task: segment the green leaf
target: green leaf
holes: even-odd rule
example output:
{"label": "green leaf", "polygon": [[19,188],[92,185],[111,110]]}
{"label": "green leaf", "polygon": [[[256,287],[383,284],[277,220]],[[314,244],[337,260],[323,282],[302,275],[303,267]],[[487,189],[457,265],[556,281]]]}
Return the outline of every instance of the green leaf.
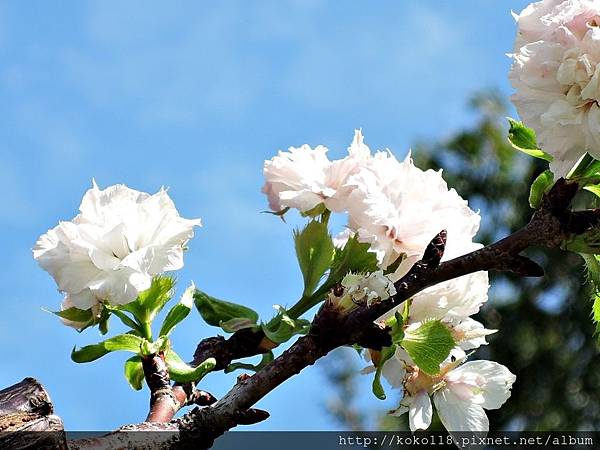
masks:
{"label": "green leaf", "polygon": [[397,346],[393,345],[389,347],[384,347],[381,352],[380,360],[376,367],[376,370],[372,385],[372,392],[377,398],[381,400],[385,400],[386,396],[385,392],[381,383],[381,376],[383,367],[386,361],[393,357]]}
{"label": "green leaf", "polygon": [[561,245],[561,249],[578,253],[582,255],[587,254],[592,254],[596,255],[600,254],[600,229],[597,227],[593,227],[581,234],[573,234],[563,241]]}
{"label": "green leaf", "polygon": [[593,157],[586,152],[577,162],[575,166],[571,170],[568,174],[566,178],[572,180],[577,180],[581,184],[595,184],[598,182],[593,183],[589,182],[589,178],[595,178],[597,181],[598,175],[598,168]]}
{"label": "green leaf", "polygon": [[285,222],[285,214],[292,208],[288,207],[286,207],[278,211],[260,211],[263,213],[274,215],[280,217],[283,222]]}
{"label": "green leaf", "polygon": [[331,270],[327,281],[332,285],[341,281],[348,272],[359,273],[370,273],[378,270],[378,261],[375,253],[370,251],[370,244],[366,243],[362,243],[358,241],[358,237],[355,235],[350,237],[343,248],[336,248]]}
{"label": "green leaf", "polygon": [[581,254],[586,266],[588,279],[594,290],[600,288],[600,256],[596,255],[586,254]]}
{"label": "green leaf", "polygon": [[220,327],[222,323],[225,323],[232,319],[244,318],[256,324],[258,320],[258,314],[253,310],[244,306],[212,297],[197,289],[194,294],[194,302],[197,309],[205,322],[210,325]]}
{"label": "green leaf", "polygon": [[600,197],[600,185],[588,185],[584,187],[584,189],[592,193],[598,197]]}
{"label": "green leaf", "polygon": [[529,199],[529,203],[532,208],[537,209],[541,205],[542,199],[544,194],[549,191],[552,186],[554,182],[554,175],[550,170],[546,170],[539,175],[538,176],[531,185]]}
{"label": "green leaf", "polygon": [[456,345],[448,328],[440,320],[430,320],[420,325],[417,329],[405,332],[405,336],[401,345],[408,353],[419,368],[429,375],[435,375],[439,373],[440,369],[440,364],[447,358],[451,351]]}
{"label": "green leaf", "polygon": [[135,353],[139,353],[142,342],[141,338],[132,334],[121,334],[108,339],[99,343],[82,347],[78,351],[75,347],[71,354],[71,358],[74,362],[81,363],[93,361],[113,351],[127,351]]}
{"label": "green leaf", "polygon": [[263,355],[260,361],[257,365],[253,365],[248,363],[242,363],[238,362],[230,364],[224,371],[225,373],[229,373],[234,371],[240,369],[250,370],[255,372],[261,369],[274,360],[274,355],[271,350]]}
{"label": "green leaf", "polygon": [[167,365],[171,379],[177,382],[183,383],[194,382],[198,382],[209,372],[216,366],[216,360],[213,358],[208,358],[196,367],[190,366],[183,361],[176,352],[171,349],[168,349],[165,354],[165,361]]}
{"label": "green leaf", "polygon": [[313,220],[301,231],[294,231],[294,239],[297,258],[303,275],[304,283],[304,287],[303,296],[308,297],[314,292],[319,282],[325,273],[329,268],[333,258],[334,252],[334,246],[326,224]]}
{"label": "green leaf", "polygon": [[192,282],[191,286],[186,289],[180,301],[170,309],[162,324],[161,328],[159,332],[159,336],[168,336],[175,326],[185,319],[189,315],[194,299],[195,286]]}
{"label": "green leaf", "polygon": [[257,327],[256,323],[250,319],[244,318],[234,318],[220,324],[222,330],[228,333],[233,333],[242,329],[253,328]]}
{"label": "green leaf", "polygon": [[160,336],[156,341],[152,341],[145,338],[143,338],[140,348],[140,354],[143,356],[151,356],[166,351],[169,347],[169,338],[166,336]]}
{"label": "green leaf", "polygon": [[290,309],[290,317],[298,317],[314,306],[323,301],[326,294],[350,272],[359,273],[369,273],[378,269],[378,264],[376,254],[369,251],[370,247],[369,243],[360,243],[355,235],[348,239],[348,240],[343,248],[334,248],[334,255],[330,270],[326,280],[313,294],[309,296],[303,295],[301,300]]}
{"label": "green leaf", "polygon": [[120,309],[130,312],[135,316],[140,323],[150,323],[162,309],[171,298],[173,294],[173,289],[175,285],[175,281],[172,277],[166,276],[155,276],[152,281],[150,288],[140,293],[135,301],[122,306]]}
{"label": "green leaf", "polygon": [[142,389],[144,379],[144,375],[141,358],[139,355],[135,355],[127,360],[124,365],[124,374],[129,384],[134,390],[138,391]]}
{"label": "green leaf", "polygon": [[67,320],[79,323],[88,323],[93,320],[93,314],[91,310],[83,310],[73,307],[60,311],[48,311],[53,314]]}
{"label": "green leaf", "polygon": [[111,313],[118,317],[121,321],[124,324],[141,336],[143,332],[141,325],[135,320],[131,318],[117,307],[114,307],[110,305],[106,305],[107,309],[109,309]]}
{"label": "green leaf", "polygon": [[595,325],[595,333],[599,342],[600,342],[600,255],[594,255],[582,254],[587,270],[588,280],[592,288],[592,320]]}
{"label": "green leaf", "polygon": [[533,157],[541,159],[550,162],[552,161],[553,157],[539,148],[537,144],[535,131],[527,127],[521,122],[507,117],[510,125],[508,136],[509,141],[514,148]]}
{"label": "green leaf", "polygon": [[328,210],[324,204],[325,203],[320,203],[308,211],[306,211],[300,212],[301,216],[304,217],[309,217],[314,218],[323,214]]}
{"label": "green leaf", "polygon": [[[103,315],[103,310],[98,314],[94,315],[91,309],[87,310],[84,310],[73,307],[59,311],[52,311],[45,308],[41,308],[45,311],[69,321],[80,324],[77,328],[78,333],[86,329],[99,323]],[[106,315],[105,311],[104,315]]]}
{"label": "green leaf", "polygon": [[99,330],[101,334],[102,335],[106,335],[108,332],[108,322],[110,318],[111,313],[109,309],[105,308],[104,307],[101,311],[100,316],[98,320]]}
{"label": "green leaf", "polygon": [[[341,282],[344,277],[350,272],[357,273],[370,273],[378,270],[378,263],[376,254],[370,251],[370,244],[359,242],[357,235],[353,235],[347,241],[344,247],[335,249],[330,271],[327,279],[314,295],[318,301],[322,300],[321,296],[326,293],[335,285]],[[317,304],[316,300],[313,304]]]}
{"label": "green leaf", "polygon": [[262,329],[266,337],[273,342],[279,344],[288,341],[293,336],[297,334],[306,334],[309,330],[311,325],[309,321],[302,319],[292,319],[281,305],[274,305],[274,307],[278,312],[276,316],[268,323],[262,325]]}
{"label": "green leaf", "polygon": [[600,338],[600,292],[595,292],[593,299],[592,314],[592,318],[596,328],[595,329],[595,335]]}

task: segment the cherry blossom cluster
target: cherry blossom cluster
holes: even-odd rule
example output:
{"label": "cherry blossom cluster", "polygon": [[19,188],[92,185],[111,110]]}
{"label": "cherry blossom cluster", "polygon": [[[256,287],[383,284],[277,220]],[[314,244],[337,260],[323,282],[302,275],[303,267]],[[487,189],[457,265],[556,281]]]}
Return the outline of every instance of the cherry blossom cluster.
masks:
{"label": "cherry blossom cluster", "polygon": [[[291,207],[306,215],[322,214],[324,210],[347,213],[347,226],[334,241],[342,248],[351,236],[370,245],[370,250],[377,255],[379,270],[368,274],[349,274],[342,282],[343,291],[329,295],[345,306],[360,302],[384,301],[396,292],[392,283],[402,277],[422,256],[431,239],[442,230],[447,230],[447,242],[444,258],[449,259],[482,247],[473,240],[479,226],[480,217],[454,189],[449,189],[440,171],[422,170],[415,166],[410,156],[399,162],[390,151],[380,151],[373,154],[365,143],[361,131],[357,130],[345,158],[331,161],[327,157],[327,150],[324,146],[291,148],[286,152],[282,151],[264,166],[265,184],[263,188],[273,212],[283,214]],[[411,430],[427,429],[432,419],[431,396],[443,424],[451,431],[488,431],[488,422],[484,409],[498,408],[507,400],[515,377],[507,368],[494,362],[478,361],[466,363],[465,350],[473,350],[486,343],[485,336],[494,332],[471,318],[487,300],[489,284],[487,272],[477,272],[428,288],[379,319],[383,323],[399,311],[408,311],[403,327],[405,335],[417,330],[428,321],[438,320],[447,328],[457,346],[433,376],[420,369],[400,345],[396,348],[393,356],[382,363],[381,372],[391,385],[401,391],[402,401],[393,414],[409,413]],[[369,351],[366,356],[376,365],[380,364],[381,352]],[[374,366],[364,372],[376,371]]]}

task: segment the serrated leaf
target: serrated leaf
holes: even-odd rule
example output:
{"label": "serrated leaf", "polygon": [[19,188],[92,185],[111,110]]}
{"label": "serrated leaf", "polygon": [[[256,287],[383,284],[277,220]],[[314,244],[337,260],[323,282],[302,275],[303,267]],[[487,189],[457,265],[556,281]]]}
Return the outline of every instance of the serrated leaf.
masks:
{"label": "serrated leaf", "polygon": [[173,289],[175,285],[175,281],[172,277],[166,276],[155,276],[152,280],[150,288],[140,293],[136,300],[120,307],[120,309],[130,312],[135,316],[140,323],[150,323],[162,309],[171,298],[173,294]]}
{"label": "serrated leaf", "polygon": [[249,370],[256,372],[264,367],[274,360],[274,356],[271,350],[263,355],[259,363],[255,365],[247,363],[242,363],[238,362],[230,364],[224,371],[225,373],[229,373],[234,371],[238,369],[242,369]]}
{"label": "serrated leaf", "polygon": [[210,325],[219,327],[224,323],[232,319],[240,318],[244,318],[256,324],[259,316],[254,310],[244,306],[215,298],[197,289],[194,294],[194,302],[197,309],[206,323]]}
{"label": "serrated leaf", "polygon": [[393,357],[395,353],[396,348],[395,344],[391,346],[382,348],[381,355],[379,361],[376,367],[376,370],[372,385],[372,392],[378,399],[382,400],[386,400],[386,395],[381,382],[382,369],[386,361]]}
{"label": "serrated leaf", "polygon": [[295,231],[294,236],[295,248],[297,257],[304,281],[304,287],[303,296],[308,297],[314,292],[319,282],[331,265],[334,253],[334,246],[326,224],[313,220],[301,231]]}
{"label": "serrated leaf", "polygon": [[192,282],[191,286],[186,289],[180,301],[170,309],[162,324],[159,332],[159,336],[168,336],[175,327],[178,324],[182,321],[189,315],[194,299],[195,286]]}
{"label": "serrated leaf", "polygon": [[593,321],[594,322],[596,327],[595,330],[595,335],[598,337],[596,338],[600,337],[600,292],[595,292],[593,299],[592,313],[592,317]]}
{"label": "serrated leaf", "polygon": [[370,273],[378,270],[378,263],[376,254],[370,251],[370,244],[359,242],[357,235],[353,235],[347,241],[343,248],[336,250],[332,266],[330,278],[335,279],[334,283],[339,282],[348,272],[359,273]]}
{"label": "serrated leaf", "polygon": [[190,366],[183,361],[176,352],[169,348],[165,353],[165,359],[169,372],[170,378],[175,381],[180,383],[197,382],[199,381],[216,366],[216,360],[213,358],[208,358],[196,367]]}
{"label": "serrated leaf", "polygon": [[135,353],[139,353],[142,342],[141,338],[132,334],[121,334],[105,340],[99,343],[82,347],[78,351],[75,347],[71,354],[71,358],[74,362],[81,363],[93,361],[113,351],[127,351]]}
{"label": "serrated leaf", "polygon": [[542,199],[545,193],[549,191],[552,186],[554,182],[554,175],[550,170],[546,170],[536,177],[531,186],[530,191],[529,199],[529,203],[532,208],[537,209],[541,205]]}
{"label": "serrated leaf", "polygon": [[595,325],[595,335],[600,343],[600,255],[581,254],[582,258],[584,259],[587,271],[588,281],[590,283],[592,290],[592,320]]}
{"label": "serrated leaf", "polygon": [[358,273],[370,273],[378,270],[378,263],[376,254],[370,251],[370,244],[359,242],[357,236],[353,235],[347,241],[343,248],[336,248],[331,266],[331,270],[325,283],[319,288],[318,292],[323,294],[330,290],[334,285],[340,282],[349,272]]}
{"label": "serrated leaf", "polygon": [[448,356],[456,344],[448,328],[440,320],[431,320],[422,323],[419,327],[413,330],[406,330],[404,338],[401,345],[408,353],[418,367],[424,372],[430,375],[437,375],[440,370],[440,365]]}
{"label": "serrated leaf", "polygon": [[525,126],[522,122],[509,118],[508,119],[510,126],[508,134],[508,139],[512,146],[516,149],[533,157],[541,159],[549,162],[553,161],[553,157],[539,148],[537,144],[535,131]]}
{"label": "serrated leaf", "polygon": [[585,254],[581,254],[586,266],[587,272],[588,280],[592,285],[594,291],[600,287],[600,255]]}
{"label": "serrated leaf", "polygon": [[135,355],[127,360],[124,365],[124,373],[125,377],[129,384],[134,390],[138,391],[142,389],[144,379],[144,375],[142,363],[140,355]]}

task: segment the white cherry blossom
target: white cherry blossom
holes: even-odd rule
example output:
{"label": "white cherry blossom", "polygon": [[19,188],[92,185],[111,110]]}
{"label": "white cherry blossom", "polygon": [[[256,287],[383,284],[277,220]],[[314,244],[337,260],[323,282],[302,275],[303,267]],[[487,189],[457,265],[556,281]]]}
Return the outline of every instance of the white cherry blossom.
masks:
{"label": "white cherry blossom", "polygon": [[390,414],[401,415],[408,412],[411,431],[427,429],[431,423],[433,412],[431,397],[443,425],[449,431],[488,432],[489,424],[485,410],[500,408],[510,396],[510,390],[516,378],[507,368],[495,362],[479,360],[461,364],[466,356],[458,350],[453,352],[452,357],[447,360],[438,376],[429,376],[415,367],[408,368],[404,382],[404,395],[399,407]]}
{"label": "white cherry blossom", "polygon": [[449,189],[440,172],[429,170],[423,171],[414,165],[409,154],[404,161],[400,162],[389,152],[377,152],[371,159],[368,165],[361,167],[356,174],[350,177],[347,184],[353,189],[348,198],[349,221],[347,226],[357,234],[360,241],[370,243],[372,250],[377,253],[383,270],[402,256],[404,258],[395,273],[395,280],[405,274],[415,262],[419,260],[428,244],[440,231],[446,229],[448,238],[445,255],[446,259],[466,253],[473,247],[472,240],[479,227],[480,216],[469,208],[467,202],[460,197],[454,189]]}
{"label": "white cherry blossom", "polygon": [[85,193],[80,206],[80,212],[73,220],[62,222],[39,238],[33,250],[34,257],[43,269],[50,273],[57,283],[59,291],[66,294],[69,305],[85,310],[96,307],[102,302],[118,305],[132,302],[139,293],[150,287],[152,277],[164,272],[177,270],[183,267],[183,254],[185,245],[194,235],[193,227],[201,225],[200,219],[190,220],[180,217],[171,199],[164,189],[153,195],[131,189],[124,185],[116,185],[100,190],[94,181],[92,188]]}

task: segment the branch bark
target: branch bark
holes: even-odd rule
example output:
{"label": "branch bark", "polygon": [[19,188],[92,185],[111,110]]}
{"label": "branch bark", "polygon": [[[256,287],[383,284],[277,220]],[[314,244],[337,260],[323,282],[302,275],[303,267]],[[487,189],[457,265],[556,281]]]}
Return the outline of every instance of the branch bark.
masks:
{"label": "branch bark", "polygon": [[[477,271],[508,271],[523,276],[543,276],[542,267],[520,253],[532,246],[556,248],[571,237],[598,227],[600,223],[600,210],[571,212],[567,209],[578,189],[577,184],[560,179],[544,198],[540,209],[535,212],[527,226],[498,242],[452,260],[441,262],[446,238],[443,230],[429,244],[422,257],[396,285],[397,293],[390,299],[370,305],[361,305],[349,312],[338,309],[332,302],[326,300],[315,317],[309,334],[300,338],[287,350],[269,364],[251,376],[238,377],[238,382],[224,397],[211,406],[195,408],[180,419],[166,423],[148,423],[123,427],[106,438],[119,439],[123,432],[142,429],[160,429],[176,431],[176,436],[165,441],[156,448],[174,448],[192,445],[196,448],[209,448],[217,437],[235,426],[259,422],[269,416],[267,412],[251,408],[253,405],[278,386],[339,346],[362,343],[371,348],[389,344],[389,336],[384,327],[376,322],[378,318],[427,287]],[[199,345],[194,356],[193,365],[210,357],[217,359],[217,369],[224,369],[232,360],[267,352],[270,348],[262,333],[241,330],[226,340],[221,336],[205,339]],[[150,405],[161,404],[160,397],[170,398],[174,405],[188,403],[194,395],[189,385],[169,386],[170,394],[158,395],[170,384],[160,377],[151,378],[162,370],[158,360],[144,362],[144,371],[148,365],[147,380],[154,398]],[[152,410],[148,418],[163,421],[172,417],[173,405],[167,405],[170,413],[162,416],[153,415]],[[91,448],[85,445],[73,444],[72,448]]]}
{"label": "branch bark", "polygon": [[39,382],[32,378],[26,378],[20,382],[0,391],[0,448],[23,449],[61,449],[66,448],[66,443],[63,424],[62,420],[57,416],[53,415],[53,406],[49,395]]}

